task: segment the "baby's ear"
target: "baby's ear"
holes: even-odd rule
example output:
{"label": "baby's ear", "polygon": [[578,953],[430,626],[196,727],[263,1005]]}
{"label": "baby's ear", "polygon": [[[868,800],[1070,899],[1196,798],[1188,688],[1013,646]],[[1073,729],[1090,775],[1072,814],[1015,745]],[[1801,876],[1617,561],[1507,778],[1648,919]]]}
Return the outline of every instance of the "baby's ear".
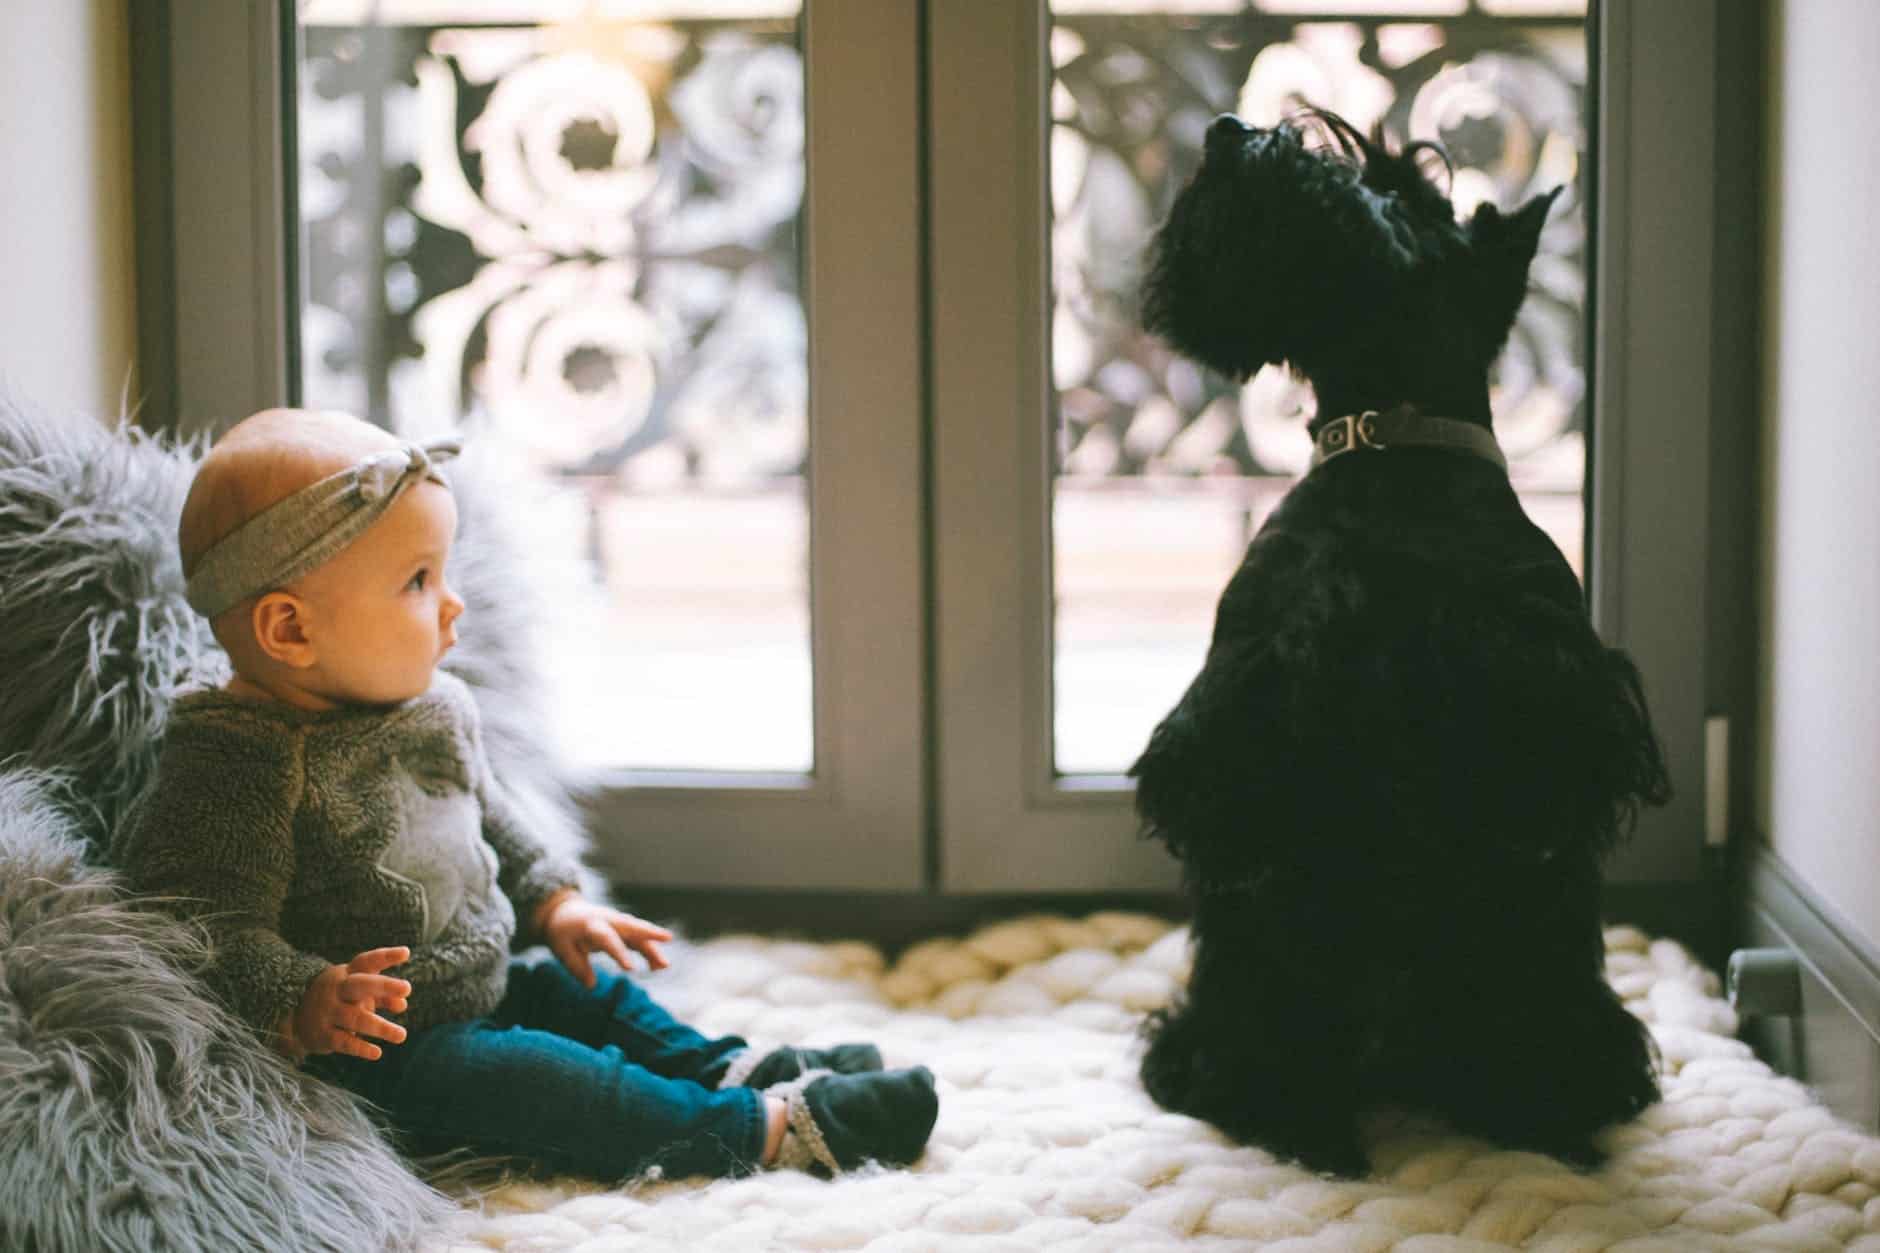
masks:
{"label": "baby's ear", "polygon": [[296,669],[305,669],[315,664],[316,658],[307,629],[307,606],[299,597],[283,591],[265,593],[253,605],[249,617],[256,643],[263,653],[274,660]]}

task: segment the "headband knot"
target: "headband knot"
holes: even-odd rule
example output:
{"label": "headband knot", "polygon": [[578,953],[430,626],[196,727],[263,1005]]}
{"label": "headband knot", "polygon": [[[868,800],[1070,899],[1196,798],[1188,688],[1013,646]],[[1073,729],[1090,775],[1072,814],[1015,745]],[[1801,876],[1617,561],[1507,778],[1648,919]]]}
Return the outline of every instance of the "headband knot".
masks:
{"label": "headband knot", "polygon": [[417,445],[407,445],[401,450],[390,450],[372,455],[353,467],[358,495],[365,504],[377,504],[401,492],[404,487],[422,477],[435,477],[433,460],[425,448]]}
{"label": "headband knot", "polygon": [[256,515],[207,551],[186,583],[186,599],[194,610],[210,620],[252,596],[291,583],[334,557],[379,519],[411,485],[423,479],[444,483],[436,467],[459,453],[463,441],[455,436],[379,452],[295,492]]}

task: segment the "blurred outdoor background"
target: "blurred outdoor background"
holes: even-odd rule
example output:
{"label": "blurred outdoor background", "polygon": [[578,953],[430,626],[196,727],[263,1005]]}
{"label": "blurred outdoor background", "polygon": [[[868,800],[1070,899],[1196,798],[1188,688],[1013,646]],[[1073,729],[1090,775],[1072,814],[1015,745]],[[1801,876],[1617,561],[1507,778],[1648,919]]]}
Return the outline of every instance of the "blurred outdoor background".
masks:
{"label": "blurred outdoor background", "polygon": [[[605,767],[802,772],[813,769],[808,451],[813,437],[798,232],[804,185],[804,74],[796,0],[301,0],[297,127],[303,400],[358,413],[413,437],[455,428],[498,443],[536,493],[543,558],[574,573],[553,650],[561,735],[578,760]],[[1120,773],[1200,664],[1218,594],[1254,530],[1306,463],[1310,393],[1274,369],[1240,386],[1175,357],[1134,328],[1142,248],[1197,158],[1207,121],[1226,110],[1265,127],[1310,101],[1394,137],[1439,139],[1450,153],[1457,213],[1490,199],[1506,208],[1561,184],[1514,336],[1491,383],[1496,427],[1529,513],[1582,568],[1584,500],[1587,80],[1584,0],[1134,0],[1059,0],[1051,7],[1048,189],[1052,274],[1053,482],[1055,762],[1062,773]]]}

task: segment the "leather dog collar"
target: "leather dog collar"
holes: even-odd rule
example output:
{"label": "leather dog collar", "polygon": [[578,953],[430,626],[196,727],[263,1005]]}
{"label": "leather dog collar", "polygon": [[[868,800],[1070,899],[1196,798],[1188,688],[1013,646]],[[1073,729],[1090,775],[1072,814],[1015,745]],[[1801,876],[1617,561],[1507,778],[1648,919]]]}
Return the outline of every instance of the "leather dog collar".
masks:
{"label": "leather dog collar", "polygon": [[1491,431],[1476,424],[1454,419],[1421,416],[1409,405],[1385,411],[1371,410],[1339,417],[1326,423],[1315,438],[1311,469],[1341,454],[1360,449],[1380,451],[1393,446],[1417,446],[1436,447],[1480,457],[1507,471],[1507,462]]}

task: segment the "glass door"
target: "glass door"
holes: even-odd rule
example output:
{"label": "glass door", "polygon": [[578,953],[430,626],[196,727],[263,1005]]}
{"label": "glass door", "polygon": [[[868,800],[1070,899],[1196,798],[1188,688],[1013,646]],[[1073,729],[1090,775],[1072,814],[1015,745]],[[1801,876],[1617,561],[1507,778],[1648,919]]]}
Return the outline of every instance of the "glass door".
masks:
{"label": "glass door", "polygon": [[302,403],[360,414],[405,435],[461,430],[514,470],[516,492],[534,499],[532,547],[573,567],[547,643],[553,722],[564,752],[583,767],[809,773],[814,763],[808,576],[808,351],[798,246],[804,186],[804,87],[796,0],[720,13],[642,10],[636,19],[554,16],[564,6],[404,0],[311,0],[301,5],[297,120],[301,282],[299,334]]}
{"label": "glass door", "polygon": [[1331,109],[1369,136],[1380,123],[1398,145],[1410,138],[1440,141],[1454,166],[1436,176],[1464,219],[1484,200],[1511,209],[1544,190],[1565,186],[1543,234],[1519,320],[1489,380],[1496,431],[1526,509],[1581,573],[1585,547],[1587,75],[1584,0],[1462,4],[1447,0],[1290,0],[1237,7],[1168,0],[1052,0],[1049,20],[1050,398],[1055,414],[1051,499],[1053,594],[1053,769],[1060,775],[1121,775],[1202,664],[1217,599],[1255,531],[1308,464],[1312,391],[1282,368],[1269,366],[1242,385],[1193,365],[1135,326],[1142,247],[1199,161],[1204,128],[1223,111],[1268,128],[1309,104]]}
{"label": "glass door", "polygon": [[[918,492],[892,498],[844,489],[861,472],[917,481],[918,371],[914,266],[876,267],[862,252],[880,246],[915,256],[911,207],[876,217],[868,230],[838,233],[833,213],[811,222],[816,193],[853,198],[843,167],[876,162],[869,144],[917,126],[912,76],[881,97],[869,130],[809,122],[812,98],[840,107],[854,80],[858,30],[899,56],[912,61],[914,30],[906,17],[797,0],[302,0],[295,9],[294,194],[298,320],[290,324],[301,404],[351,411],[416,439],[455,429],[511,476],[551,603],[540,607],[550,721],[560,754],[605,784],[595,807],[596,837],[639,881],[919,885],[921,822]],[[881,194],[905,203],[914,166],[884,162]],[[871,424],[861,443],[895,449],[871,468],[850,462],[860,422]],[[863,642],[880,629],[896,641],[885,651]],[[809,252],[827,262],[816,282],[807,280]]]}
{"label": "glass door", "polygon": [[1193,367],[1135,329],[1143,247],[1196,161],[1207,122],[1226,110],[1267,126],[1307,102],[1449,149],[1454,172],[1440,172],[1460,212],[1490,198],[1505,207],[1554,184],[1567,187],[1545,228],[1519,323],[1490,380],[1496,427],[1525,506],[1588,583],[1596,627],[1640,662],[1679,795],[1645,820],[1617,875],[1689,883],[1698,872],[1703,643],[1673,637],[1704,612],[1706,480],[1664,466],[1665,439],[1709,440],[1700,411],[1664,403],[1673,386],[1704,394],[1712,367],[1704,327],[1674,309],[1707,308],[1709,208],[1703,104],[1712,88],[1709,25],[1690,26],[1685,7],[1603,10],[1572,0],[1040,0],[996,9],[930,7],[931,141],[939,849],[940,881],[949,888],[1155,889],[1175,882],[1173,863],[1137,839],[1126,768],[1201,663],[1217,598],[1251,535],[1306,464],[1311,396],[1280,371],[1264,371],[1242,386]]}

